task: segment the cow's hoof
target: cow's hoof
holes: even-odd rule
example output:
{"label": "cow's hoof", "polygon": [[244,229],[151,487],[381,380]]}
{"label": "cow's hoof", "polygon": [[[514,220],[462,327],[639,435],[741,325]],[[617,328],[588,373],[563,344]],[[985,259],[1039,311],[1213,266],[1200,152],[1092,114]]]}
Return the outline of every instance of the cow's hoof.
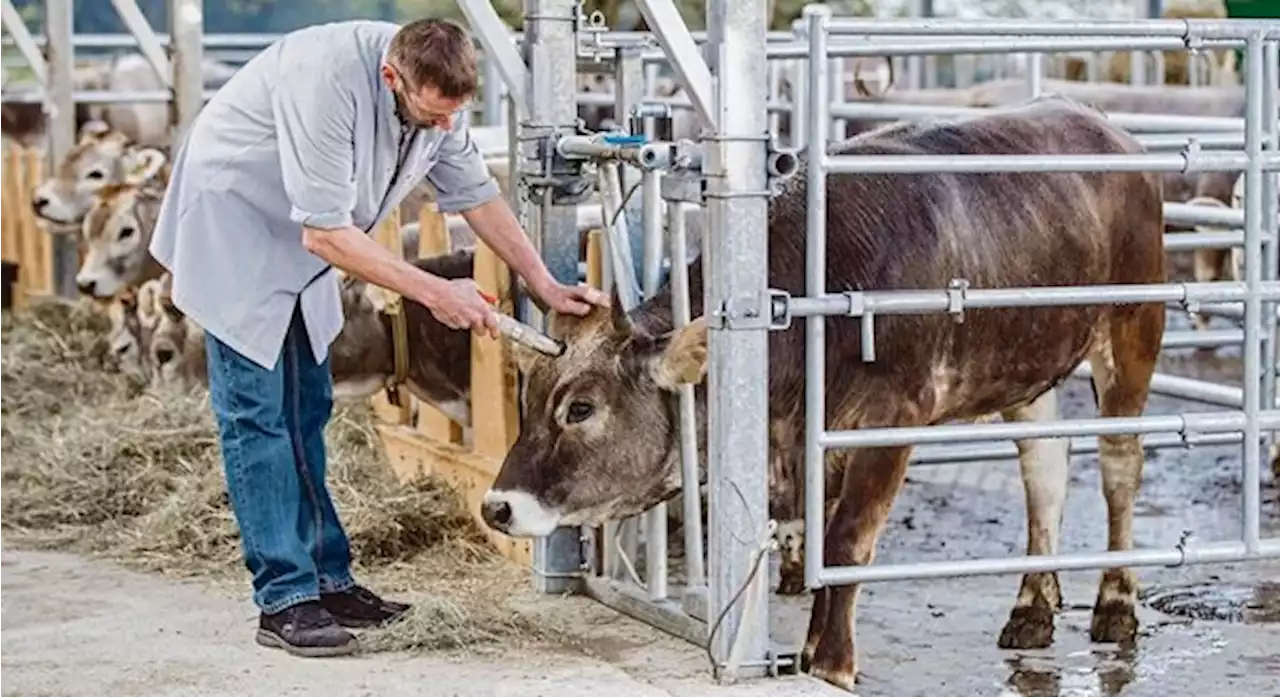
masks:
{"label": "cow's hoof", "polygon": [[830,668],[816,665],[810,667],[807,673],[834,686],[852,693],[855,689],[855,679],[856,671],[851,665],[848,669]]}
{"label": "cow's hoof", "polygon": [[1113,600],[1095,606],[1092,618],[1090,636],[1092,641],[1096,643],[1116,643],[1122,645],[1130,645],[1134,643],[1137,634],[1138,624],[1135,612],[1132,604]]}
{"label": "cow's hoof", "polygon": [[1047,648],[1052,644],[1054,631],[1054,613],[1042,604],[1014,608],[997,642],[1000,649],[1034,649]]}

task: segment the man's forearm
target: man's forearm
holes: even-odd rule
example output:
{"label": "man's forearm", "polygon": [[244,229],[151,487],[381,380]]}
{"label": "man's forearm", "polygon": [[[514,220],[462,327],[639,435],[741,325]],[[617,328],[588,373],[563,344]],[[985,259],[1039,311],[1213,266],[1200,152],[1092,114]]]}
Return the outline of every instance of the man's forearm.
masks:
{"label": "man's forearm", "polygon": [[376,241],[355,227],[328,230],[303,227],[303,242],[307,250],[347,273],[361,280],[395,292],[428,306],[443,280],[423,271],[400,259]]}
{"label": "man's forearm", "polygon": [[537,252],[503,198],[497,196],[492,200],[461,213],[478,238],[485,242],[498,256],[534,289],[545,283],[556,281],[550,275]]}

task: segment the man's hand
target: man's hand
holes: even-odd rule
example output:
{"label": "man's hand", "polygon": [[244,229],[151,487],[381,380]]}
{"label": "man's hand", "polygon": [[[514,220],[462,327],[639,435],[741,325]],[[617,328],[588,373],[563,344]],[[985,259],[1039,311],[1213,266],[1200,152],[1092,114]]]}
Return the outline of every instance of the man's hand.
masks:
{"label": "man's hand", "polygon": [[572,286],[559,283],[552,277],[548,276],[537,284],[530,284],[530,290],[542,300],[550,310],[581,316],[586,315],[590,310],[592,305],[607,307],[610,303],[609,296],[601,290],[582,284]]}
{"label": "man's hand", "polygon": [[496,311],[493,306],[494,300],[483,293],[472,279],[445,280],[433,285],[423,303],[440,322],[453,329],[466,329],[486,334],[495,339],[499,338]]}

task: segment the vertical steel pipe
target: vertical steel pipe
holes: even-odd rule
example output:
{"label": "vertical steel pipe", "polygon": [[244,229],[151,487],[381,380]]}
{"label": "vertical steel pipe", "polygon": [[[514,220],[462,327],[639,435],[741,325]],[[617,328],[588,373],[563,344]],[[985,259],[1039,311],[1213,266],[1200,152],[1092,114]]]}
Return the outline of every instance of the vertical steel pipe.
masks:
{"label": "vertical steel pipe", "polygon": [[[1280,278],[1280,206],[1280,192],[1277,188],[1277,173],[1264,173],[1262,184],[1262,228],[1264,263],[1264,280],[1273,281]],[[1280,88],[1280,42],[1268,41],[1264,46],[1262,111],[1264,116],[1262,125],[1264,146],[1273,152],[1280,150],[1280,116],[1277,112],[1277,92]],[[1277,406],[1276,381],[1277,335],[1276,302],[1266,302],[1262,305],[1263,323],[1262,337],[1264,348],[1261,368],[1263,379],[1262,401],[1269,409]],[[1274,434],[1269,432],[1264,438],[1264,445],[1271,446],[1274,442]]]}
{"label": "vertical steel pipe", "polygon": [[1261,168],[1264,73],[1263,35],[1259,32],[1248,39],[1245,52],[1246,72],[1246,88],[1245,149],[1249,159],[1244,188],[1245,236],[1244,252],[1245,282],[1249,292],[1244,303],[1244,350],[1243,401],[1245,424],[1243,443],[1242,508],[1242,536],[1246,549],[1255,554],[1259,546],[1260,495],[1260,457],[1261,453],[1259,415],[1261,403],[1262,302],[1261,298],[1262,256],[1263,173]]}
{"label": "vertical steel pipe", "polygon": [[[822,72],[827,65],[827,25],[831,16],[830,8],[819,5],[807,5],[804,10],[809,42],[809,64],[817,67],[808,75],[810,139],[806,159],[807,212],[806,229],[806,295],[817,298],[825,293],[826,281],[826,175],[824,170],[828,102],[826,92],[827,81]],[[820,315],[805,319],[805,445],[804,450],[805,586],[817,589],[824,562],[823,548],[824,508],[824,450],[819,442],[825,431],[825,319]]]}
{"label": "vertical steel pipe", "polygon": [[170,64],[172,71],[173,100],[171,109],[172,141],[175,151],[182,141],[204,104],[203,47],[203,21],[202,0],[170,0]]}
{"label": "vertical steel pipe", "polygon": [[[706,586],[703,544],[700,487],[700,475],[695,395],[693,385],[682,385],[678,395],[680,451],[681,461],[684,545],[686,581],[690,591]],[[673,326],[678,329],[687,325],[691,320],[691,309],[687,247],[686,213],[683,204],[673,201],[668,203],[668,219],[671,268],[671,289]]]}
{"label": "vertical steel pipe", "polygon": [[[576,129],[577,0],[524,0],[524,62],[529,68],[524,94],[529,98],[529,120],[524,130],[524,161],[535,171],[540,171],[542,161],[538,137],[549,137],[558,132],[573,133]],[[547,205],[538,220],[538,228],[534,233],[542,258],[552,274],[562,283],[577,283],[578,276],[579,239],[576,206]],[[581,534],[579,528],[560,528],[548,536],[534,540],[534,586],[538,592],[559,594],[576,588],[573,575],[579,573],[582,563]]]}
{"label": "vertical steel pipe", "polygon": [[[46,57],[48,72],[48,84],[45,94],[44,110],[48,118],[49,164],[50,171],[65,159],[76,143],[76,126],[73,77],[74,54],[73,43],[73,0],[45,0],[45,15]],[[57,234],[53,240],[53,291],[58,295],[72,299],[78,295],[74,280],[79,262],[76,234]]]}
{"label": "vertical steel pipe", "polygon": [[[709,359],[707,374],[708,413],[709,551],[709,617],[717,629],[708,646],[716,664],[727,663],[730,677],[765,675],[769,653],[767,547],[769,526],[767,492],[768,410],[768,327],[758,323],[743,327],[711,322],[707,339]],[[703,173],[706,177],[708,230],[705,236],[704,308],[732,307],[739,302],[763,302],[768,285],[767,111],[766,76],[766,0],[714,0],[707,4],[707,61],[714,76],[712,121],[716,138],[704,141]],[[762,305],[755,316],[768,316]]]}
{"label": "vertical steel pipe", "polygon": [[[642,172],[643,274],[643,292],[646,299],[653,297],[659,287],[663,257],[663,235],[664,231],[660,185],[661,172],[655,169]],[[647,588],[649,600],[659,601],[668,598],[668,554],[667,505],[664,501],[653,507],[644,514]]]}

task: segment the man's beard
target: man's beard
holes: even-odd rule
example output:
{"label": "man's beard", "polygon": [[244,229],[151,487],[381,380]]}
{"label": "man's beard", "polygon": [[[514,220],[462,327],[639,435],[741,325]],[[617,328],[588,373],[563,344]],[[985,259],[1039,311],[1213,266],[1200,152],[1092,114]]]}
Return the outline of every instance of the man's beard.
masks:
{"label": "man's beard", "polygon": [[417,129],[427,129],[431,127],[430,124],[426,124],[418,121],[410,115],[404,98],[400,90],[394,90],[393,95],[395,106],[395,113],[401,123]]}

